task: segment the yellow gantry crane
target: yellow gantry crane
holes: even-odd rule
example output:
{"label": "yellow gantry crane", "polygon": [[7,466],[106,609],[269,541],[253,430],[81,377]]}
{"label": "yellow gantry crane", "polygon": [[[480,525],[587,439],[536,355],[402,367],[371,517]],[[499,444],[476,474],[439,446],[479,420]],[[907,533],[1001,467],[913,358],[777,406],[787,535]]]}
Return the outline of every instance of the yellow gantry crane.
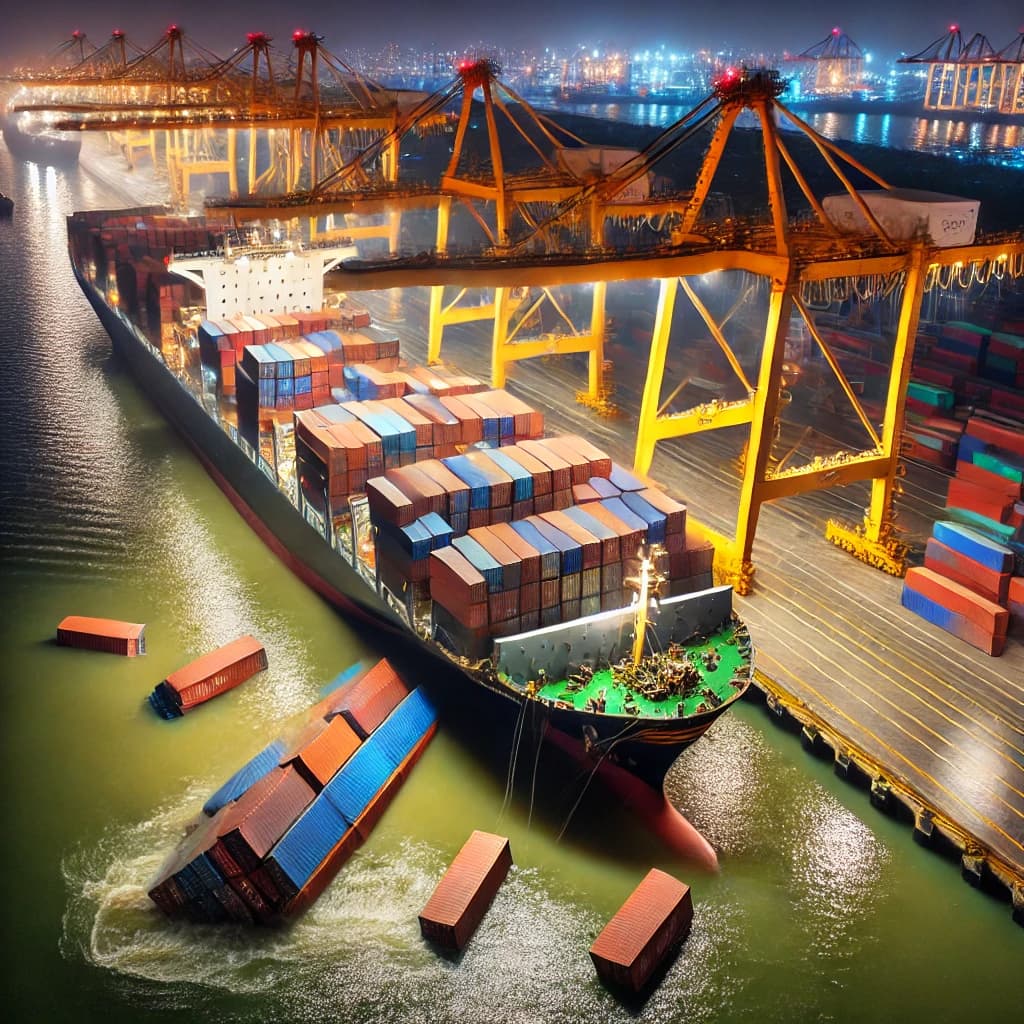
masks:
{"label": "yellow gantry crane", "polygon": [[[208,205],[208,213],[240,220],[309,218],[312,234],[326,215],[346,218],[335,234],[387,240],[388,259],[367,259],[344,276],[347,291],[420,285],[430,288],[429,357],[438,359],[445,325],[483,320],[492,322],[492,381],[500,387],[512,362],[550,354],[588,353],[588,396],[597,402],[603,390],[606,286],[615,281],[657,281],[659,290],[636,433],[635,469],[646,475],[659,444],[729,427],[745,429],[746,445],[731,537],[689,520],[716,543],[716,575],[745,594],[753,587],[753,548],[760,511],[764,503],[861,481],[871,481],[871,498],[860,524],[829,523],[828,537],[862,559],[894,573],[903,572],[905,552],[894,526],[906,394],[923,294],[949,277],[1024,276],[1024,244],[1019,235],[942,248],[924,233],[895,238],[865,194],[865,180],[881,195],[895,194],[888,183],[817,133],[778,100],[784,86],[776,73],[761,69],[728,71],[709,98],[639,151],[589,146],[534,110],[500,82],[491,61],[466,61],[448,87],[405,107],[375,105],[372,90],[331,108],[311,94],[322,52],[316,38],[300,34],[291,99],[275,99],[272,76],[264,69],[266,37],[250,38],[250,47],[219,74],[186,84],[181,103],[161,102],[131,115],[153,128],[202,120],[230,131],[235,115],[251,127],[284,127],[314,140],[328,123],[374,132],[367,145],[351,156],[338,145],[330,161],[308,161],[305,190],[292,165],[284,177],[290,189],[276,196],[257,196],[251,169],[248,196]],[[809,309],[810,296],[850,282],[859,296],[895,295],[898,315],[880,412],[867,410]],[[786,364],[786,341],[792,322],[801,323],[861,430],[860,440],[829,454],[795,459],[798,443],[780,456],[776,450],[791,368]],[[740,398],[705,401],[675,412],[687,380],[664,399],[673,317],[680,294],[693,307],[738,384]],[[723,215],[712,190],[737,121],[747,111],[759,123],[763,215],[746,222]],[[763,336],[752,360],[736,350],[726,327],[733,310],[717,319],[697,287],[703,278],[724,271],[741,271],[768,289]],[[443,122],[448,105],[460,100],[451,156],[438,182],[399,182],[399,147],[405,134]],[[656,165],[670,152],[710,131],[710,143],[692,188],[673,192],[654,187]],[[792,139],[807,139],[845,201],[848,215],[842,231],[801,168]],[[402,210],[436,211],[435,249],[412,258],[396,258]],[[559,285],[591,285],[590,323],[577,328],[557,297]],[[510,135],[536,155],[537,168],[509,174],[504,145]],[[567,328],[564,333],[531,334],[540,307],[550,304]],[[479,240],[472,252],[452,248],[451,237],[456,212]],[[486,143],[468,146],[476,95],[482,98]],[[108,128],[125,107],[79,113],[87,127]],[[384,224],[359,225],[358,220],[383,215]],[[799,216],[791,216],[786,195],[800,204]],[[792,124],[794,133],[779,132],[780,117]],[[462,303],[491,289],[484,303]]]}

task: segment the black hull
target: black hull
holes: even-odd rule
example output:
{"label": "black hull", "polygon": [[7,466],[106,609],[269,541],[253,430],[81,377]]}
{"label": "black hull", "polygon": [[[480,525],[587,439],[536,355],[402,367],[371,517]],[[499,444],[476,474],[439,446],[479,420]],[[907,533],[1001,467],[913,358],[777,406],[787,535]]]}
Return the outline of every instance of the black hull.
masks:
{"label": "black hull", "polygon": [[13,117],[5,116],[0,123],[8,150],[17,158],[29,162],[65,167],[74,167],[78,162],[82,143],[80,137],[73,135],[36,134],[23,131],[18,127]]}
{"label": "black hull", "polygon": [[[558,708],[527,699],[494,682],[483,673],[464,668],[454,662],[439,645],[415,635],[401,618],[301,516],[285,495],[268,479],[166,366],[159,354],[137,336],[132,327],[109,307],[72,261],[75,276],[111,339],[116,352],[125,361],[146,394],[173,425],[249,525],[294,573],[347,616],[356,616],[375,627],[389,631],[402,654],[415,669],[417,681],[425,683],[438,696],[440,704],[458,713],[470,699],[466,691],[478,691],[469,715],[487,719],[503,735],[512,735],[518,714],[531,710],[566,735],[594,765],[609,758],[660,791],[666,772],[682,750],[699,738],[731,702],[704,714],[681,720],[630,719]],[[423,673],[423,654],[430,657],[433,671]],[[534,709],[523,709],[524,701]]]}

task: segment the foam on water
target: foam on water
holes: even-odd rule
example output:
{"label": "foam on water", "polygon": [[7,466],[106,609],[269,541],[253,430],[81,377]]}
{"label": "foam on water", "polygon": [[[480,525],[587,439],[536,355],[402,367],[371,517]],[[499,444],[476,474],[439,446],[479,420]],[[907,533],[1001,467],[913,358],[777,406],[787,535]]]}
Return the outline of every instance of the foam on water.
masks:
{"label": "foam on water", "polygon": [[[174,986],[174,1004],[185,1011],[206,997],[194,987],[257,999],[268,1019],[409,1021],[428,1020],[575,1021],[581,1019],[629,1020],[629,1014],[598,982],[586,951],[605,921],[584,894],[555,892],[549,878],[535,868],[514,867],[480,928],[461,957],[447,958],[421,940],[417,917],[447,865],[447,857],[431,845],[407,838],[373,840],[354,856],[314,906],[296,922],[278,929],[206,926],[169,921],[148,901],[146,887],[206,790],[206,785],[192,785],[184,797],[138,825],[111,829],[97,845],[64,858],[63,871],[68,894],[61,947],[65,957],[78,957],[115,975],[130,990],[153,982]],[[738,909],[727,905],[715,908],[714,921],[697,918],[685,952],[685,969],[678,962],[645,1006],[645,1020],[675,1020],[684,1003],[691,1019],[707,1019],[723,997],[715,963],[737,938]]]}

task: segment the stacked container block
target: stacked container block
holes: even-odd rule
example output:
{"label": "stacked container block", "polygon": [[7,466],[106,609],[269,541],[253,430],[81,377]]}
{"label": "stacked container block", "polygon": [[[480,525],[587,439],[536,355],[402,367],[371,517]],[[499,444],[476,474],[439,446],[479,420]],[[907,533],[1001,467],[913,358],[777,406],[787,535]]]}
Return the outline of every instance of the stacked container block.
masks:
{"label": "stacked container block", "polygon": [[435,711],[420,688],[409,692],[386,660],[356,675],[310,710],[307,723],[291,741],[279,740],[259,753],[208,800],[202,818],[163,866],[148,890],[151,898],[169,916],[207,922],[267,923],[302,912],[320,894],[349,855],[364,841],[437,727]]}

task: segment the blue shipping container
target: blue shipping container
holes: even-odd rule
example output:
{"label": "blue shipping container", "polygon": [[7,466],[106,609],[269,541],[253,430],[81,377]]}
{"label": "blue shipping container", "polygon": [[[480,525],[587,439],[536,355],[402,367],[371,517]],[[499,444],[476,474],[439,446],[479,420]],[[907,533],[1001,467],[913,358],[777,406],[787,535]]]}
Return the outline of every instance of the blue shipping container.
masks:
{"label": "blue shipping container", "polygon": [[948,521],[937,521],[933,527],[933,537],[954,550],[997,572],[1013,571],[1013,551],[1006,546],[988,538],[971,527]]}
{"label": "blue shipping container", "polygon": [[273,862],[298,890],[306,884],[349,828],[348,823],[339,811],[322,792],[295,822],[271,850],[266,859]]}
{"label": "blue shipping container", "polygon": [[353,824],[387,781],[395,767],[379,748],[369,743],[368,738],[342,767],[324,789],[322,793],[349,823]]}
{"label": "blue shipping container", "polygon": [[436,721],[436,711],[424,693],[422,687],[418,687],[398,705],[366,742],[379,747],[396,769]]}
{"label": "blue shipping container", "polygon": [[278,738],[258,753],[236,772],[217,790],[209,798],[203,806],[203,812],[212,817],[220,808],[237,799],[278,764],[286,749],[284,741]]}

